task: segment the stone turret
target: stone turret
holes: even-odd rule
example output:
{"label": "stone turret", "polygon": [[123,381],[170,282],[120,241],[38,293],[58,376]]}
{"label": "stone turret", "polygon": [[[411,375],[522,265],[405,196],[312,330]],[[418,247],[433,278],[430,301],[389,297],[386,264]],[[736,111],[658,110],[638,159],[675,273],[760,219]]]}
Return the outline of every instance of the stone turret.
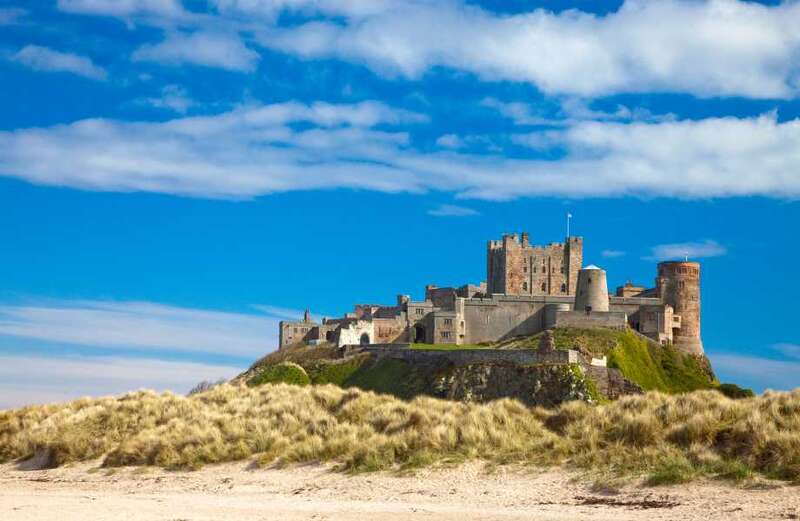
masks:
{"label": "stone turret", "polygon": [[595,265],[591,265],[579,271],[574,306],[574,311],[597,312],[609,312],[609,301],[606,272]]}
{"label": "stone turret", "polygon": [[680,327],[673,329],[673,342],[676,347],[687,353],[700,355],[704,353],[700,332],[701,319],[700,290],[700,266],[699,262],[679,261],[659,262],[656,287],[662,300],[673,308],[674,314],[680,316]]}

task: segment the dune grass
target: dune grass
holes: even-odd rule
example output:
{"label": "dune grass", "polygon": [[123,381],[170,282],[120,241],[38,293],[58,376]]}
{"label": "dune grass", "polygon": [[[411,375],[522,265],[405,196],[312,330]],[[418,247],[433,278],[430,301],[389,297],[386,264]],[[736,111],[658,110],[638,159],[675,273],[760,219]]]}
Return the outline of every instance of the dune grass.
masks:
{"label": "dune grass", "polygon": [[333,386],[264,385],[257,387],[223,385],[189,397],[141,391],[116,398],[84,399],[64,404],[40,406],[0,412],[0,461],[24,460],[43,450],[50,452],[53,465],[102,457],[104,466],[153,465],[174,469],[193,469],[206,464],[252,458],[262,464],[320,461],[335,461],[342,470],[365,471],[414,467],[439,462],[479,458],[497,464],[556,465],[566,463],[580,468],[617,475],[645,474],[652,484],[678,483],[708,475],[736,481],[757,475],[800,482],[800,390],[732,400],[713,390],[671,396],[654,392],[597,406],[575,401],[551,410],[528,408],[508,398],[485,404],[462,403],[422,397],[408,401],[351,388]]}

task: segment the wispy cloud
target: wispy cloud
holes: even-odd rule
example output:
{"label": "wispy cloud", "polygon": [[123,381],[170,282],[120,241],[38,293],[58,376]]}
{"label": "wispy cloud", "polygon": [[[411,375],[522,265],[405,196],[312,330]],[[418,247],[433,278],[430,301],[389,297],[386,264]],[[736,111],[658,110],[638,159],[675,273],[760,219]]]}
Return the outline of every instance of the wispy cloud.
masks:
{"label": "wispy cloud", "polygon": [[296,309],[282,307],[269,305],[254,305],[252,307],[272,317],[289,320],[298,320],[302,318],[304,311]]}
{"label": "wispy cloud", "polygon": [[34,45],[27,45],[11,57],[12,60],[22,64],[34,70],[52,72],[67,72],[95,80],[106,80],[108,75],[104,69],[94,64],[89,58],[75,54],[56,51],[48,48]]}
{"label": "wispy cloud", "polygon": [[696,258],[715,257],[722,256],[727,254],[727,249],[714,240],[707,240],[699,242],[694,242],[676,243],[656,245],[651,248],[651,254],[644,258],[648,260],[660,260],[681,259],[687,257],[690,259]]}
{"label": "wispy cloud", "polygon": [[162,88],[160,97],[143,98],[139,101],[144,104],[157,108],[167,109],[180,114],[185,114],[191,108],[196,105],[195,101],[191,98],[186,89],[177,85],[168,85]]}
{"label": "wispy cloud", "polygon": [[39,403],[70,400],[86,396],[97,396],[114,395],[145,388],[160,391],[169,390],[183,394],[200,381],[233,377],[244,369],[232,366],[148,359],[101,357],[58,357],[14,356],[0,355],[0,409],[10,408]]}
{"label": "wispy cloud", "polygon": [[464,140],[457,135],[453,134],[447,134],[439,137],[436,141],[436,145],[445,148],[453,149],[457,149],[461,148],[465,146]]}
{"label": "wispy cloud", "polygon": [[617,258],[626,255],[626,251],[606,249],[601,252],[601,256],[605,258]]}
{"label": "wispy cloud", "polygon": [[758,391],[767,389],[780,390],[790,390],[800,387],[800,362],[786,361],[742,355],[730,354],[714,354],[710,356],[714,370],[723,382],[731,382],[748,387],[752,387]]}
{"label": "wispy cloud", "polygon": [[[438,66],[474,74],[483,80],[527,82],[548,94],[580,98],[599,97],[618,93],[681,92],[703,97],[734,96],[757,98],[792,98],[799,92],[797,55],[800,50],[800,3],[790,2],[768,5],[738,0],[626,0],[618,10],[602,15],[572,9],[556,13],[541,8],[514,14],[492,12],[465,1],[429,2],[410,0],[364,2],[317,0],[267,1],[212,0],[210,13],[186,12],[178,0],[59,0],[59,8],[70,12],[110,16],[147,23],[174,31],[178,29],[206,33],[224,28],[230,35],[229,44],[207,46],[218,50],[198,49],[198,57],[192,57],[186,37],[143,48],[161,61],[200,64],[229,69],[219,48],[232,50],[233,70],[251,70],[257,58],[250,56],[239,37],[250,46],[258,45],[309,59],[334,58],[364,64],[383,76],[417,79]],[[281,14],[289,15],[293,23],[281,26]],[[551,60],[555,48],[560,59]]]}
{"label": "wispy cloud", "polygon": [[110,16],[124,18],[129,18],[135,16],[156,16],[170,18],[184,16],[186,13],[183,8],[180,0],[58,0],[58,6],[62,11],[82,14]]}
{"label": "wispy cloud", "polygon": [[471,208],[449,204],[443,204],[438,207],[427,212],[429,215],[439,217],[462,217],[479,215],[478,211]]}
{"label": "wispy cloud", "polygon": [[[778,352],[787,357],[796,359],[800,360],[800,345],[791,343],[779,343],[772,346],[772,349]],[[798,380],[798,384],[800,387],[800,380]],[[800,379],[800,374],[798,376]]]}
{"label": "wispy cloud", "polygon": [[196,32],[191,34],[179,33],[170,34],[163,42],[154,45],[148,44],[141,47],[135,51],[132,57],[135,61],[147,61],[156,62],[167,65],[179,65],[188,64],[213,67],[242,72],[251,72],[256,69],[260,57],[258,53],[248,48],[236,34],[212,32]]}
{"label": "wispy cloud", "polygon": [[55,301],[22,305],[0,305],[0,335],[69,344],[107,348],[136,348],[157,351],[174,351],[190,353],[208,353],[255,358],[273,350],[277,344],[277,318],[260,315],[223,312],[178,307],[146,302],[72,301]]}
{"label": "wispy cloud", "polygon": [[[461,2],[395,2],[386,7],[342,21],[312,19],[303,25],[262,30],[255,35],[263,45],[309,58],[334,57],[366,64],[379,73],[417,78],[434,67],[441,66],[473,73],[484,79],[530,82],[546,93],[593,97],[623,92],[685,92],[700,96],[743,96],[757,98],[790,98],[798,92],[796,55],[800,47],[800,4],[787,1],[773,7],[745,1],[628,0],[616,11],[600,16],[575,10],[553,13],[541,9],[512,15],[498,14]],[[264,4],[237,2],[256,11]],[[291,2],[295,9],[313,2]],[[553,51],[558,50],[559,60],[551,60]]]}
{"label": "wispy cloud", "polygon": [[[107,191],[145,191],[205,197],[246,198],[284,191],[337,188],[398,192],[447,191],[463,198],[498,200],[538,196],[588,197],[645,196],[700,198],[760,195],[779,198],[800,198],[800,178],[792,173],[800,170],[800,119],[779,123],[773,114],[755,118],[719,118],[649,123],[583,122],[548,136],[566,152],[557,159],[513,159],[501,153],[472,154],[455,151],[424,152],[414,148],[411,135],[427,116],[373,102],[342,104],[289,102],[263,106],[250,105],[212,116],[180,118],[164,122],[127,122],[94,118],[54,127],[0,132],[0,174],[25,179],[35,183]],[[712,242],[692,249],[692,256],[719,254],[721,247]],[[294,122],[310,123],[299,128]]]}
{"label": "wispy cloud", "polygon": [[19,8],[0,8],[0,25],[7,25],[16,23],[18,20],[27,14],[26,10]]}

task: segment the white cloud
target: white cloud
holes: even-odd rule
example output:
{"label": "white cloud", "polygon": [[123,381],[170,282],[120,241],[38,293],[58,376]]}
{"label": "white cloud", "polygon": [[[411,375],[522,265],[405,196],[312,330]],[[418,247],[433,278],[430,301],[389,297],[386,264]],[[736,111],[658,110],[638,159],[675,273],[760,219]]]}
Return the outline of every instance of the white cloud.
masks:
{"label": "white cloud", "polygon": [[273,21],[281,12],[310,15],[321,14],[359,18],[384,12],[398,2],[391,0],[210,0],[219,12],[229,15],[248,17],[258,17]]}
{"label": "white cloud", "polygon": [[0,25],[8,25],[16,23],[18,20],[27,14],[26,10],[19,8],[0,8]]}
{"label": "white cloud", "polygon": [[[740,0],[628,0],[617,11],[601,16],[572,9],[557,13],[539,9],[512,15],[493,13],[462,1],[404,0],[212,0],[213,11],[208,15],[185,11],[178,0],[59,0],[60,8],[70,12],[110,16],[144,22],[174,31],[178,27],[204,35],[221,30],[228,36],[205,42],[178,33],[159,45],[142,47],[138,56],[168,63],[194,63],[237,70],[252,70],[258,58],[239,39],[308,58],[337,58],[365,64],[380,74],[417,79],[438,65],[468,72],[490,81],[503,80],[532,83],[547,94],[594,97],[624,92],[685,92],[700,96],[740,96],[756,98],[791,98],[800,90],[800,65],[795,58],[800,51],[800,4],[790,0],[774,7]],[[288,13],[294,25],[277,26],[282,13]],[[192,57],[192,44],[197,44],[198,56]],[[224,55],[232,56],[230,64]]]}
{"label": "white cloud", "polygon": [[70,358],[29,356],[0,355],[0,409],[75,399],[85,396],[97,396],[114,395],[145,388],[159,391],[170,390],[180,393],[185,393],[200,381],[224,378],[228,379],[240,373],[244,368],[223,365],[130,358],[96,357],[74,357]]}
{"label": "white cloud", "polygon": [[233,71],[248,72],[255,70],[260,57],[258,53],[248,48],[236,34],[208,32],[195,32],[190,34],[180,33],[171,33],[163,42],[153,45],[147,44],[136,50],[132,57],[136,61],[149,61],[169,65],[176,65],[189,64],[220,68]]}
{"label": "white cloud", "polygon": [[[796,344],[788,343],[779,343],[772,346],[772,349],[790,358],[800,359],[800,345]],[[800,382],[797,384],[800,385]]]}
{"label": "white cloud", "polygon": [[429,215],[439,217],[462,217],[479,215],[479,212],[471,208],[448,204],[443,204],[438,207],[427,212]]}
{"label": "white cloud", "polygon": [[542,115],[536,114],[533,107],[527,103],[519,102],[505,102],[492,97],[487,97],[482,100],[480,104],[485,107],[490,108],[495,110],[503,116],[512,120],[518,125],[558,125],[564,123]]}
{"label": "white cloud", "polygon": [[11,57],[12,60],[25,65],[37,71],[60,72],[68,72],[96,80],[106,80],[107,72],[102,68],[95,65],[89,58],[70,53],[65,53],[34,45],[27,45]]}
{"label": "white cloud", "polygon": [[757,98],[792,98],[800,87],[800,65],[795,58],[800,50],[800,3],[789,1],[775,7],[735,0],[629,0],[617,11],[601,17],[571,9],[557,14],[541,10],[513,15],[499,15],[457,2],[397,2],[386,8],[343,23],[316,19],[296,27],[264,29],[255,36],[263,45],[309,58],[334,57],[365,63],[380,73],[418,78],[433,67],[444,66],[477,74],[481,79],[531,82],[545,92],[592,97],[622,92],[686,92],[701,96],[741,96]]}
{"label": "white cloud", "polygon": [[114,17],[125,18],[140,15],[154,15],[162,17],[177,17],[185,14],[180,0],[58,0],[58,8],[62,11],[81,14],[113,16]]}
{"label": "white cloud", "polygon": [[463,140],[458,136],[454,134],[447,134],[439,137],[436,141],[436,145],[444,148],[455,149],[462,148],[465,144]]}
{"label": "white cloud", "polygon": [[277,344],[277,317],[214,311],[177,307],[145,302],[69,301],[56,301],[36,304],[16,305],[0,305],[0,335],[68,344],[108,348],[136,348],[152,350],[167,350],[196,353],[209,353],[256,358],[274,349]]}
{"label": "white cloud", "polygon": [[191,108],[197,104],[194,101],[189,95],[186,89],[177,85],[168,85],[162,88],[160,97],[154,98],[147,98],[140,100],[145,104],[158,108],[167,109],[180,114],[185,114]]}
{"label": "white cloud", "polygon": [[758,391],[766,389],[781,390],[790,390],[800,387],[800,362],[783,361],[742,355],[728,354],[712,354],[710,358],[714,369],[721,381],[735,383],[747,387],[752,387]]}
{"label": "white cloud", "polygon": [[268,305],[255,305],[252,307],[269,315],[278,318],[288,320],[298,320],[302,319],[304,311],[290,308]]}
{"label": "white cloud", "polygon": [[[640,122],[581,122],[562,130],[548,132],[543,146],[557,146],[565,152],[556,160],[510,158],[502,153],[471,154],[454,151],[421,152],[411,147],[409,124],[423,122],[426,117],[373,102],[348,105],[285,103],[262,106],[246,106],[213,116],[179,118],[164,122],[129,122],[95,119],[51,127],[0,132],[0,174],[42,184],[108,191],[145,191],[202,197],[243,198],[295,190],[347,188],[392,192],[447,191],[459,197],[498,200],[537,196],[593,197],[626,196],[701,198],[745,196],[800,198],[800,119],[779,123],[773,115],[751,118],[714,118],[696,121]],[[310,123],[301,129],[291,123],[300,121]]]}
{"label": "white cloud", "polygon": [[605,258],[616,258],[624,256],[626,253],[625,251],[608,249],[601,252],[601,256]]}
{"label": "white cloud", "polygon": [[682,259],[686,257],[690,259],[722,256],[727,253],[727,249],[723,246],[713,240],[706,240],[701,242],[692,242],[665,244],[653,246],[651,249],[651,255],[644,257],[649,260],[659,260]]}

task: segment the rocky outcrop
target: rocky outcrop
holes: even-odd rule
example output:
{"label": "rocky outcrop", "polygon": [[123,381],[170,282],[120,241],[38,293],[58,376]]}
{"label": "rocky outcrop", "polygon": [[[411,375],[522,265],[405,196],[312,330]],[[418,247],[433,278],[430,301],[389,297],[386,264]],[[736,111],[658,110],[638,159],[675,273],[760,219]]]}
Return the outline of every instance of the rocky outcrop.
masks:
{"label": "rocky outcrop", "polygon": [[551,407],[570,400],[594,401],[593,392],[581,369],[575,365],[559,365],[527,366],[491,363],[492,364],[474,364],[455,367],[435,377],[431,383],[431,394],[438,397],[469,402],[485,402],[502,398],[515,398],[530,406],[540,406]]}

